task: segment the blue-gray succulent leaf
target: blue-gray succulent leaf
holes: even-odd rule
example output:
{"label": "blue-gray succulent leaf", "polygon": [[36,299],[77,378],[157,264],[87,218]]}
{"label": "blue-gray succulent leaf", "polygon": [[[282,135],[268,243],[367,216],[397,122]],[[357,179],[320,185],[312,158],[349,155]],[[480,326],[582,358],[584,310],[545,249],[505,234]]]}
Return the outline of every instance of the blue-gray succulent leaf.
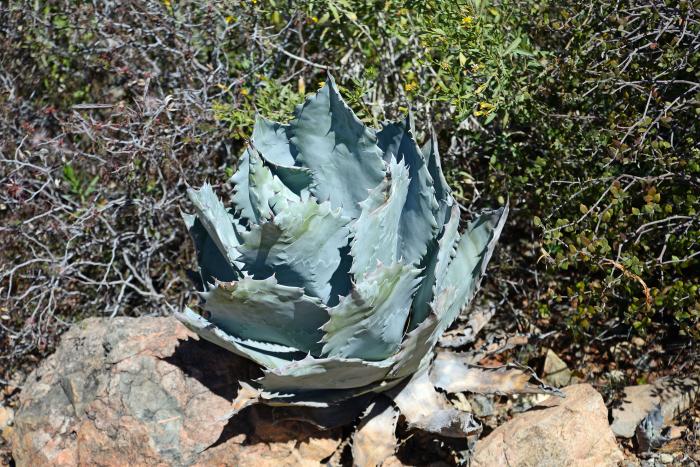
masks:
{"label": "blue-gray succulent leaf", "polygon": [[399,248],[399,228],[403,207],[406,201],[410,181],[408,169],[404,163],[393,160],[389,163],[389,173],[387,178],[370,192],[368,197],[359,204],[362,210],[358,218],[351,224],[351,234],[353,238],[351,245],[351,251],[353,262],[350,272],[354,274],[357,280],[362,280],[363,275],[374,270],[378,262],[384,264],[391,264],[401,259],[401,252]]}
{"label": "blue-gray succulent leaf", "polygon": [[[299,202],[300,197],[286,186],[264,163],[262,158],[257,150],[251,146],[247,150],[248,180],[248,195],[245,200],[249,203],[250,209],[253,215],[249,220],[255,225],[270,219],[274,215],[271,206],[280,203],[290,203]],[[234,197],[238,196],[237,192]]]}
{"label": "blue-gray succulent leaf", "polygon": [[252,202],[250,198],[250,192],[249,183],[250,173],[249,169],[250,163],[250,153],[254,150],[250,147],[247,147],[239,158],[236,172],[230,177],[228,181],[233,187],[233,193],[230,199],[235,213],[242,221],[247,222],[256,222],[256,215],[253,209]]}
{"label": "blue-gray succulent leaf", "polygon": [[442,282],[449,263],[456,252],[455,248],[459,239],[458,229],[460,220],[460,208],[455,204],[449,209],[450,217],[447,223],[443,226],[442,231],[438,237],[432,241],[422,264],[423,272],[421,283],[415,294],[409,330],[415,329],[430,313],[435,284],[438,279]]}
{"label": "blue-gray succulent leaf", "polygon": [[405,164],[408,168],[408,174],[410,182],[398,229],[399,247],[406,262],[414,264],[418,264],[426,253],[429,243],[435,236],[439,227],[436,218],[440,207],[435,196],[434,183],[423,154],[417,144],[412,131],[412,118],[410,113],[402,124],[388,124],[378,133],[379,145],[385,151],[384,156],[388,164],[394,159]]}
{"label": "blue-gray succulent leaf", "polygon": [[264,161],[262,154],[254,146],[249,145],[240,158],[237,172],[229,179],[229,183],[233,185],[233,194],[231,198],[236,213],[250,224],[255,224],[271,217],[270,204],[280,199],[298,199],[301,192],[308,187],[311,180],[309,171],[303,168],[289,167],[277,167]]}
{"label": "blue-gray succulent leaf", "polygon": [[431,127],[430,138],[421,150],[425,160],[427,161],[428,170],[434,183],[435,196],[438,204],[438,209],[434,214],[439,226],[448,221],[450,217],[450,209],[456,203],[452,195],[442,170],[439,152],[438,151],[437,136]]}
{"label": "blue-gray succulent leaf", "polygon": [[457,254],[457,248],[461,241],[461,237],[458,229],[460,221],[460,210],[458,205],[454,205],[450,211],[450,219],[445,225],[443,235],[439,241],[440,247],[437,252],[437,258],[434,272],[435,280],[433,284],[433,288],[441,288],[448,270],[449,266]]}
{"label": "blue-gray succulent leaf", "polygon": [[232,281],[241,276],[231,265],[226,258],[221,252],[211,237],[202,224],[195,215],[182,212],[182,216],[195,246],[197,256],[197,260],[202,288],[206,288],[208,284],[214,283],[216,280],[225,281]]}
{"label": "blue-gray succulent leaf", "polygon": [[[385,124],[379,133],[364,125],[343,101],[331,76],[325,86],[296,109],[294,118],[288,125],[257,118],[250,144],[240,158],[238,170],[230,180],[234,186],[232,211],[227,211],[207,183],[199,190],[188,190],[197,214],[183,216],[195,243],[202,282],[212,286],[202,293],[207,319],[188,309],[176,316],[205,339],[252,360],[267,369],[241,404],[262,401],[270,405],[300,405],[322,409],[401,386],[413,375],[424,375],[433,358],[439,336],[473,298],[504,223],[508,209],[483,213],[459,236],[460,210],[442,174],[435,136],[420,150],[415,142],[412,116],[401,122]],[[453,416],[449,408],[430,400],[436,414],[424,416],[417,412],[406,416],[414,426],[460,437],[474,427],[466,419]],[[402,393],[412,405],[416,394]],[[322,413],[327,420],[335,420],[331,412]],[[414,378],[414,389],[425,381]]]}
{"label": "blue-gray succulent leaf", "polygon": [[397,122],[384,122],[380,131],[377,132],[377,144],[383,153],[382,158],[388,164],[393,159],[399,160],[399,150],[402,141],[407,130],[406,120],[402,120]]}
{"label": "blue-gray succulent leaf", "polygon": [[348,296],[344,297],[337,306],[329,309],[330,319],[322,328],[325,333],[323,337],[323,353],[332,357],[357,358],[372,361],[387,359],[398,351],[403,337],[412,301],[412,296],[419,281],[420,270],[401,263],[395,263],[388,265],[378,264],[375,269],[364,276]]}
{"label": "blue-gray succulent leaf", "polygon": [[265,160],[279,166],[283,166],[292,167],[296,165],[296,161],[297,151],[290,142],[289,137],[289,125],[284,124],[272,121],[257,114],[256,117],[251,141],[256,148],[263,156]]}
{"label": "blue-gray succulent leaf", "polygon": [[402,341],[400,349],[392,358],[393,362],[392,367],[387,377],[388,380],[399,381],[427,366],[431,360],[433,355],[433,350],[437,341],[435,330],[436,330],[439,323],[436,312],[432,311],[416,328],[408,332]]}
{"label": "blue-gray succulent leaf", "polygon": [[239,257],[238,248],[240,244],[239,232],[241,228],[227,211],[223,204],[214,192],[210,184],[206,183],[198,190],[188,189],[187,193],[195,208],[197,216],[202,225],[207,232],[218,249],[225,258],[231,268],[239,271],[243,264],[238,260]]}
{"label": "blue-gray succulent leaf", "polygon": [[[507,207],[494,211],[489,211],[481,215],[470,224],[461,237],[458,232],[459,218],[459,207],[453,206],[451,219],[445,226],[440,241],[434,272],[434,284],[432,288],[432,297],[424,319],[416,324],[405,337],[400,350],[396,358],[397,362],[389,374],[389,378],[401,378],[422,370],[430,363],[436,343],[441,334],[449,327],[462,309],[468,305],[477,289],[507,217]],[[416,299],[423,290],[416,292]],[[421,298],[420,304],[424,303]]]}
{"label": "blue-gray succulent leaf", "polygon": [[257,149],[266,163],[277,177],[294,193],[299,194],[302,190],[311,188],[313,184],[312,170],[298,165],[296,159],[298,153],[295,147],[290,141],[290,129],[289,125],[271,121],[258,115],[255,124],[251,141],[251,145]]}
{"label": "blue-gray succulent leaf", "polygon": [[323,334],[319,329],[328,319],[327,309],[319,299],[305,295],[303,289],[280,285],[274,276],[263,280],[258,280],[246,277],[232,283],[218,283],[216,287],[201,294],[205,301],[203,308],[210,313],[209,321],[228,334],[243,340],[263,341],[284,346],[319,355],[322,347],[320,341]]}
{"label": "blue-gray succulent leaf", "polygon": [[293,394],[302,393],[308,391],[355,389],[365,388],[370,385],[374,385],[383,380],[390,368],[391,361],[370,362],[360,359],[338,358],[340,357],[318,358],[309,356],[302,360],[291,362],[284,366],[265,372],[264,376],[255,381],[269,393]]}
{"label": "blue-gray succulent leaf", "polygon": [[408,192],[401,216],[399,228],[400,250],[407,263],[418,264],[427,252],[428,245],[437,233],[439,227],[436,218],[440,208],[435,196],[432,177],[429,172],[425,161],[410,131],[406,132],[399,148],[399,160],[405,162],[408,167],[410,183],[408,188]]}
{"label": "blue-gray succulent leaf", "polygon": [[198,314],[186,307],[183,312],[175,312],[174,316],[187,327],[204,339],[231,352],[251,360],[265,368],[272,369],[282,367],[288,364],[290,360],[303,358],[304,354],[296,349],[271,343],[240,339],[227,333],[217,326]]}
{"label": "blue-gray succulent leaf", "polygon": [[290,123],[290,140],[298,152],[296,159],[298,164],[311,170],[315,183],[312,192],[320,201],[329,200],[334,208],[341,207],[345,216],[356,218],[360,211],[359,203],[367,198],[368,192],[382,182],[385,168],[377,142],[375,132],[363,124],[343,100],[338,91],[333,78],[329,76],[325,85],[314,95],[297,108],[295,118]]}
{"label": "blue-gray succulent leaf", "polygon": [[256,278],[262,279],[274,273],[281,284],[305,288],[306,293],[327,302],[332,290],[331,279],[341,263],[341,249],[347,245],[349,219],[342,216],[339,209],[332,209],[329,202],[319,203],[305,191],[297,201],[290,198],[280,197],[273,198],[270,208],[273,213],[271,220],[252,226],[250,231],[242,233],[243,243],[239,249],[246,270]]}
{"label": "blue-gray succulent leaf", "polygon": [[348,244],[339,250],[341,259],[337,268],[330,279],[331,290],[329,298],[326,303],[329,307],[333,307],[339,303],[340,298],[348,295],[353,286],[353,277],[350,271],[353,259],[350,253],[350,244]]}
{"label": "blue-gray succulent leaf", "polygon": [[506,220],[508,212],[507,204],[504,208],[484,212],[471,222],[461,237],[456,248],[456,254],[445,270],[444,275],[438,275],[436,281],[436,295],[445,290],[454,290],[454,297],[450,302],[449,306],[443,309],[438,317],[440,322],[437,331],[439,335],[449,327],[463,309],[470,303],[478,288]]}
{"label": "blue-gray succulent leaf", "polygon": [[283,182],[286,187],[296,194],[300,194],[303,190],[312,190],[315,183],[311,171],[307,169],[299,167],[293,167],[281,166],[268,163],[272,172]]}

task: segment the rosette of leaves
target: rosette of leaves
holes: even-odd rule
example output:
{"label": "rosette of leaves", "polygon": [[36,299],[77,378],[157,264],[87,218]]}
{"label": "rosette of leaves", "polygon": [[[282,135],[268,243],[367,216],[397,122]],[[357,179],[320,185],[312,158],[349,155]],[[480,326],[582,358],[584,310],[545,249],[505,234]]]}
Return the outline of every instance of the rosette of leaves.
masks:
{"label": "rosette of leaves", "polygon": [[[209,184],[187,191],[196,213],[184,216],[196,247],[201,279],[202,315],[187,308],[176,316],[204,339],[255,362],[263,369],[262,377],[243,383],[234,405],[234,412],[255,402],[281,407],[288,416],[308,418],[324,426],[342,423],[366,411],[354,444],[358,458],[378,455],[376,439],[363,448],[362,431],[386,430],[390,446],[399,409],[411,426],[448,436],[462,436],[478,429],[480,425],[468,414],[453,408],[435,386],[454,392],[450,375],[471,370],[463,360],[442,358],[438,374],[429,372],[438,339],[470,302],[478,287],[505,222],[508,208],[482,212],[460,232],[460,209],[442,175],[437,145],[433,138],[421,149],[414,140],[411,118],[375,130],[364,125],[342,99],[331,76],[324,86],[296,109],[294,119],[287,125],[258,118],[251,139],[230,182],[234,185],[229,207],[219,199]],[[507,374],[489,374],[492,381]]]}

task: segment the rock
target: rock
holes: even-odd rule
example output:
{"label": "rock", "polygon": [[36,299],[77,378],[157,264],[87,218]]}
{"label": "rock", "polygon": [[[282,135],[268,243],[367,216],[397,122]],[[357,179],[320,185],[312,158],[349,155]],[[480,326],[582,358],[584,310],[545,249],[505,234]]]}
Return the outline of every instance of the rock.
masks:
{"label": "rock", "polygon": [[486,437],[478,441],[472,465],[476,467],[497,466],[537,466],[541,465],[554,466],[617,466],[624,458],[608,425],[607,410],[600,394],[587,383],[564,388],[565,398],[551,396],[532,410],[518,415],[497,428]]}
{"label": "rock", "polygon": [[670,440],[673,440],[678,439],[682,437],[686,429],[684,427],[678,426],[672,426],[668,427],[668,436]]}
{"label": "rock", "polygon": [[638,336],[636,336],[631,339],[631,343],[637,347],[643,347],[646,345],[646,341],[642,338]]}
{"label": "rock", "polygon": [[257,369],[246,361],[216,346],[202,341],[173,318],[144,318],[88,319],[75,326],[65,334],[55,354],[46,359],[29,377],[21,393],[11,438],[13,456],[18,466],[49,465],[231,465],[243,466],[315,465],[334,453],[340,442],[339,433],[333,430],[321,431],[308,424],[290,421],[273,423],[273,409],[250,407],[231,420],[225,418],[236,395],[239,378],[255,376]]}
{"label": "rock", "polygon": [[651,384],[632,386],[625,388],[623,397],[619,404],[612,410],[613,421],[611,427],[616,436],[630,438],[635,435],[635,431],[640,422],[655,409],[660,408],[664,426],[671,423],[675,416],[689,408],[698,395],[698,388],[700,384],[700,378],[696,377],[686,378],[662,378]]}
{"label": "rock", "polygon": [[555,353],[550,349],[548,349],[545,359],[543,371],[543,380],[549,384],[556,387],[563,387],[568,385],[571,383],[572,375],[565,362]]}
{"label": "rock", "polygon": [[14,419],[14,412],[12,408],[6,407],[0,407],[0,434],[5,440],[9,439],[12,433],[13,429],[12,427]]}
{"label": "rock", "polygon": [[674,459],[674,458],[671,454],[665,453],[661,453],[659,456],[659,461],[663,463],[664,464],[669,464],[673,463]]}

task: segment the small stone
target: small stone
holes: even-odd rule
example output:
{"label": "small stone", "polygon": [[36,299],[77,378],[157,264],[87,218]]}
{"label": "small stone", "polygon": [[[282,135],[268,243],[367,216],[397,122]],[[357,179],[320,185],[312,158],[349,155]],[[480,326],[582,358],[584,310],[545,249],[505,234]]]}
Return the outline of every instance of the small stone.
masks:
{"label": "small stone", "polygon": [[7,407],[0,407],[0,430],[7,426],[11,425],[14,419],[14,409]]}
{"label": "small stone", "polygon": [[632,344],[636,346],[637,347],[642,347],[646,345],[646,343],[644,339],[640,337],[636,336],[631,339]]}
{"label": "small stone", "polygon": [[671,440],[678,439],[682,437],[686,429],[683,427],[673,425],[675,426],[672,426],[668,427],[668,431],[667,435],[670,441]]}
{"label": "small stone", "polygon": [[664,464],[669,464],[673,463],[674,459],[674,458],[671,454],[665,453],[661,453],[659,456],[659,461],[663,463]]}
{"label": "small stone", "polygon": [[505,466],[530,466],[541,465],[562,466],[567,465],[616,466],[625,459],[608,425],[607,410],[600,394],[589,384],[580,384],[564,388],[565,398],[551,396],[534,410],[520,414],[497,428],[486,437],[478,441],[472,463],[476,467]]}
{"label": "small stone", "polygon": [[549,348],[548,350],[545,359],[543,371],[543,377],[544,381],[553,386],[559,387],[563,387],[571,383],[572,375],[565,362]]}
{"label": "small stone", "polygon": [[7,407],[0,407],[0,433],[4,439],[10,439],[12,432],[12,427],[14,419],[14,409]]}

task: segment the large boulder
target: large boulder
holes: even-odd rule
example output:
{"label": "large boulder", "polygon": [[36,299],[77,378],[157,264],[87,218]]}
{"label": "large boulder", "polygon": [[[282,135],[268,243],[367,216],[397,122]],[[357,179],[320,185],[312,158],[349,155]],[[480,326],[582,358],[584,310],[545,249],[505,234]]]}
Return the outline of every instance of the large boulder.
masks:
{"label": "large boulder", "polygon": [[499,466],[617,466],[624,457],[608,424],[607,409],[600,394],[587,383],[564,388],[565,398],[551,396],[540,404],[529,411],[519,415],[497,428],[485,438],[478,441],[472,465],[476,467]]}
{"label": "large boulder", "polygon": [[53,465],[232,465],[242,466],[315,465],[334,454],[341,442],[337,432],[317,430],[310,425],[290,421],[273,423],[270,411],[250,408],[230,421],[226,418],[237,392],[239,377],[252,377],[257,370],[246,361],[213,345],[197,340],[196,336],[172,318],[144,318],[88,319],[75,326],[65,334],[55,354],[44,361],[28,379],[22,392],[11,435],[14,458],[18,466]]}

